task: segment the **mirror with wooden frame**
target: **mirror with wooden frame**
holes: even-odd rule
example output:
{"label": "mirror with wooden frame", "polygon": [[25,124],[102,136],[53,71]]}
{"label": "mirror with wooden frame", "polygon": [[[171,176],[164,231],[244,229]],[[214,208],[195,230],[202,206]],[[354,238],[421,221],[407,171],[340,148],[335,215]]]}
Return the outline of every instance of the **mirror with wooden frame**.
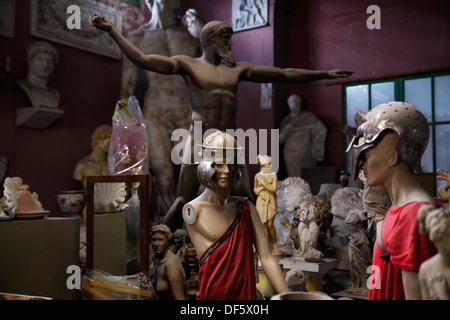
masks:
{"label": "mirror with wooden frame", "polygon": [[[88,176],[86,190],[86,240],[87,244],[86,255],[86,268],[92,270],[99,270],[115,276],[121,276],[134,274],[138,272],[142,275],[148,275],[149,269],[149,230],[150,226],[149,215],[149,175],[114,175],[112,176]],[[124,210],[118,210],[111,212],[96,213],[98,205],[94,202],[99,200],[100,194],[105,188],[96,188],[101,186],[110,190],[122,185],[126,185],[131,193],[137,193],[139,204],[136,216],[132,225],[130,223],[130,215]],[[130,250],[136,257],[130,260]]]}

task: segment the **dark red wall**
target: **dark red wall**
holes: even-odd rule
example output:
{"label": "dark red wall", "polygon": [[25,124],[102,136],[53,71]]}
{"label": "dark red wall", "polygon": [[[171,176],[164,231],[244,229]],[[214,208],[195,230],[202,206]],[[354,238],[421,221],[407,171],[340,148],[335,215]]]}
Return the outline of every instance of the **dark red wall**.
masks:
{"label": "dark red wall", "polygon": [[[354,79],[433,69],[450,68],[450,47],[449,30],[450,2],[445,0],[338,0],[288,0],[280,1],[270,0],[270,26],[235,33],[233,51],[237,60],[250,62],[259,65],[283,65],[299,68],[329,70],[337,68],[355,70]],[[11,57],[12,77],[0,86],[0,155],[8,158],[7,176],[20,176],[38,194],[43,205],[54,216],[60,215],[56,206],[55,193],[60,190],[80,189],[82,185],[72,179],[73,169],[78,160],[90,153],[90,135],[98,125],[111,123],[111,118],[120,89],[121,61],[56,43],[52,43],[59,51],[60,59],[48,83],[62,93],[60,107],[65,114],[47,130],[37,130],[15,127],[16,109],[30,105],[26,96],[14,81],[25,77],[27,72],[26,49],[30,43],[40,39],[30,36],[29,0],[16,0],[15,39],[0,36],[0,77],[3,77],[4,63],[7,56]],[[332,165],[342,169],[342,97],[340,85],[322,80],[314,83],[299,85],[289,85],[286,92],[280,91],[275,98],[285,102],[290,93],[297,93],[304,98],[305,108],[314,111],[329,129],[326,158],[320,165]],[[242,129],[278,128],[280,119],[289,111],[284,103],[278,103],[278,110],[260,111],[260,84],[242,82],[238,94],[238,124]],[[182,2],[185,8],[196,8],[206,21],[221,20],[231,23],[231,0],[190,0]],[[371,3],[381,7],[381,30],[369,30],[366,26],[367,15],[366,10]],[[287,21],[277,21],[274,13],[281,3],[281,12],[287,16]],[[285,31],[287,45],[281,38],[273,39],[280,35],[280,28],[275,33],[275,24]],[[259,169],[254,165],[249,169],[252,175]]]}
{"label": "dark red wall", "polygon": [[56,203],[56,191],[82,189],[82,184],[72,178],[75,163],[91,152],[90,137],[96,127],[103,124],[110,124],[120,89],[121,61],[56,43],[51,42],[59,52],[59,60],[49,80],[49,86],[56,88],[61,94],[59,109],[65,110],[63,116],[45,130],[16,127],[16,108],[32,106],[28,98],[21,88],[17,86],[16,81],[25,77],[27,73],[26,49],[33,42],[41,39],[30,36],[30,1],[17,0],[16,7],[15,39],[0,36],[0,76],[3,76],[6,57],[10,57],[12,75],[5,84],[1,84],[0,97],[2,114],[0,118],[0,155],[7,157],[8,162],[7,177],[20,176],[26,184],[30,184],[30,191],[36,191],[45,209],[51,211],[51,216],[60,216]]}
{"label": "dark red wall", "polygon": [[[351,79],[378,77],[386,75],[421,72],[426,70],[450,68],[450,2],[445,0],[422,1],[418,0],[342,0],[300,1],[290,0],[288,62],[290,67],[327,70],[340,68],[356,71]],[[306,108],[315,112],[325,123],[329,130],[327,145],[327,158],[323,164],[330,164],[342,168],[343,151],[341,130],[342,126],[342,97],[340,85],[326,86],[321,82],[305,85],[290,85],[290,91],[299,93],[306,101]],[[366,22],[370,15],[366,13],[367,7],[373,4],[378,5],[381,11],[381,29],[368,30]]]}

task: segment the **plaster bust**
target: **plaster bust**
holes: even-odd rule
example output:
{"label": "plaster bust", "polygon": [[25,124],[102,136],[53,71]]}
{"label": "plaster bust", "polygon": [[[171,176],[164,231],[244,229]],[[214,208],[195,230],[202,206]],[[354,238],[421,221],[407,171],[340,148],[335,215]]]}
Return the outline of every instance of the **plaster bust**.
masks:
{"label": "plaster bust", "polygon": [[18,83],[28,96],[31,102],[33,107],[43,107],[58,108],[59,105],[60,95],[56,89],[52,88],[47,85],[50,75],[51,75],[58,60],[58,52],[53,46],[46,42],[42,41],[38,41],[31,44],[27,49],[28,72],[27,77],[18,81]]}

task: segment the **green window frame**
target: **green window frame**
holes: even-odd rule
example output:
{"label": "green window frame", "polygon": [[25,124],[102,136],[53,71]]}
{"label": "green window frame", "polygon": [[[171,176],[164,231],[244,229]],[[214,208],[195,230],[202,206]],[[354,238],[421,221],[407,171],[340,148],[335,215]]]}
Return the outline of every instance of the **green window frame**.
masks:
{"label": "green window frame", "polygon": [[[436,180],[436,170],[441,169],[445,171],[450,170],[450,70],[445,71],[430,72],[408,75],[387,77],[374,79],[343,83],[342,87],[343,107],[342,120],[343,126],[355,127],[354,116],[357,108],[367,112],[379,104],[390,101],[403,101],[414,105],[420,109],[427,118],[430,129],[430,138],[428,146],[422,159],[422,168],[424,172],[416,175],[426,188],[434,197],[438,198],[437,190],[446,183],[442,180]],[[345,152],[349,143],[347,136],[343,133],[343,161],[346,172],[350,172],[349,163],[349,157]]]}

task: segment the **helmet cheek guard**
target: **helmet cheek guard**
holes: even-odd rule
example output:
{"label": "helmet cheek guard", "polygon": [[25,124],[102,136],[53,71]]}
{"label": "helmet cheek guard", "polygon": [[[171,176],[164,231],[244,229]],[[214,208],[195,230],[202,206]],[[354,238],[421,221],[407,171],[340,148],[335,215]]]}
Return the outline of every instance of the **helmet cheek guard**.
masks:
{"label": "helmet cheek guard", "polygon": [[378,140],[381,134],[381,132],[375,135],[369,134],[365,134],[355,135],[349,145],[346,151],[348,153],[350,153],[351,169],[351,178],[355,181],[358,175],[360,168],[364,162],[363,158],[365,151],[366,151],[374,146]]}
{"label": "helmet cheek guard", "polygon": [[356,181],[360,167],[364,161],[363,158],[364,153],[378,142],[382,136],[382,133],[388,130],[394,132],[397,137],[397,149],[399,157],[408,167],[415,171],[422,172],[420,163],[422,156],[428,144],[429,136],[429,129],[427,121],[424,115],[416,107],[404,102],[389,102],[377,106],[371,110],[366,114],[358,108],[358,116],[362,119],[363,123],[358,127],[356,136],[352,140],[347,148],[346,152],[350,153],[351,161],[351,178]]}
{"label": "helmet cheek guard", "polygon": [[214,175],[215,171],[213,165],[213,161],[208,161],[204,160],[199,163],[197,170],[197,176],[201,184],[210,189],[215,190],[215,186],[213,182],[212,181],[212,176]]}

